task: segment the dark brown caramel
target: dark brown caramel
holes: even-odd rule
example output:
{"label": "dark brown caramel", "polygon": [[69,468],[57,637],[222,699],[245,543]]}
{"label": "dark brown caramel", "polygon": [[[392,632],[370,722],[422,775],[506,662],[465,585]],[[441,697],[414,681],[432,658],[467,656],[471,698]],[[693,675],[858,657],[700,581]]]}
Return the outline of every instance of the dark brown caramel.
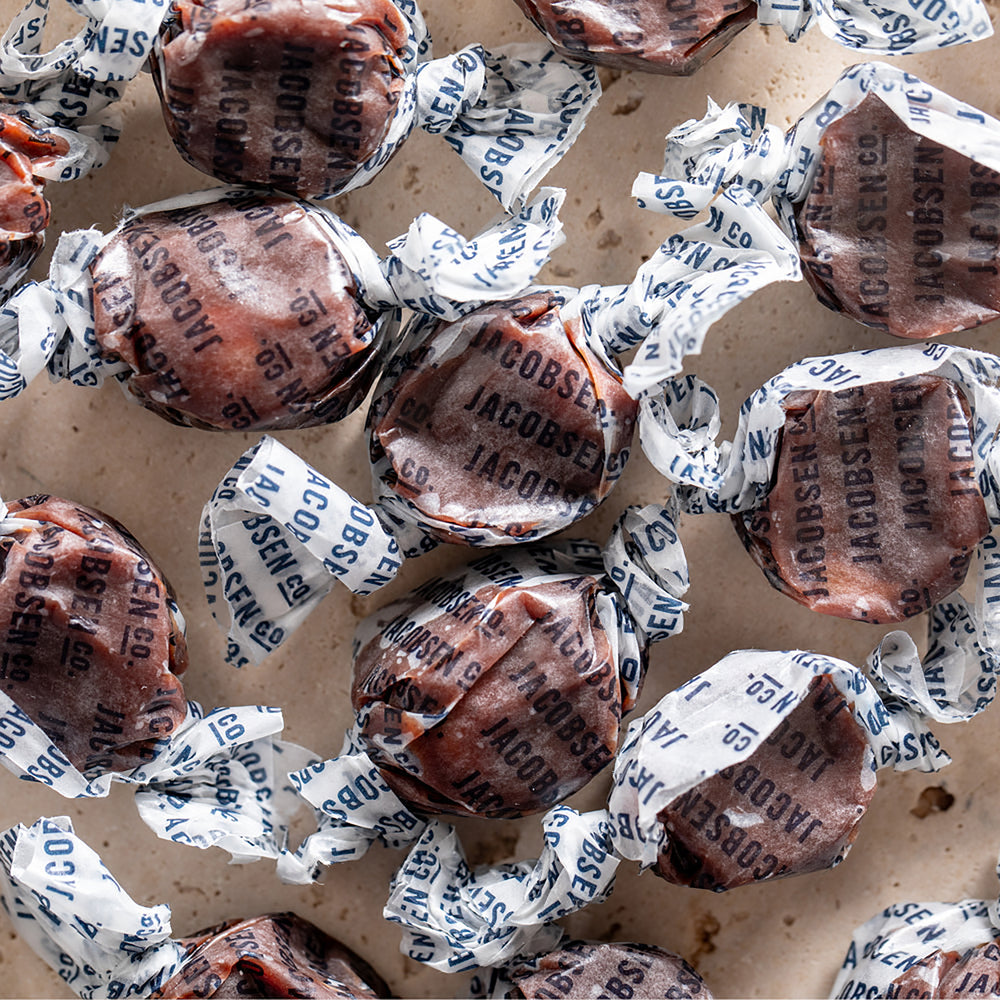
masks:
{"label": "dark brown caramel", "polygon": [[712,1000],[713,995],[697,972],[681,957],[657,947],[632,943],[606,943],[570,941],[558,949],[510,971],[510,977],[517,988],[509,995],[525,999],[606,997],[611,998],[676,998],[680,1000]]}
{"label": "dark brown caramel", "polygon": [[894,990],[886,995],[901,998],[979,998],[1000,996],[1000,937],[970,949],[961,956],[953,951],[936,951],[892,981]]}
{"label": "dark brown caramel", "polygon": [[812,190],[797,211],[801,253],[806,276],[823,304],[864,324],[900,337],[923,339],[972,328],[1000,315],[1000,280],[997,273],[1000,250],[1000,174],[944,146],[911,132],[878,96],[870,95],[856,108],[829,126],[821,139],[821,160]]}
{"label": "dark brown caramel", "polygon": [[160,53],[154,56],[154,79],[159,87],[168,131],[181,154],[196,168],[228,182],[270,187],[305,197],[325,197],[336,193],[379,148],[387,134],[404,87],[402,56],[408,43],[405,18],[391,0],[365,0],[355,3],[315,0],[177,0],[174,17],[167,23]]}
{"label": "dark brown caramel", "polygon": [[556,49],[569,57],[621,69],[672,75],[686,75],[692,73],[731,42],[733,38],[756,18],[756,4],[749,0],[584,0],[514,0]]}
{"label": "dark brown caramel", "polygon": [[9,517],[24,521],[24,529],[0,537],[3,571],[0,577],[0,688],[38,724],[75,767],[86,774],[130,770],[154,758],[160,741],[169,736],[185,718],[187,708],[179,676],[188,666],[185,640],[168,602],[173,598],[168,584],[137,541],[119,524],[102,513],[72,502],[42,495],[9,503]]}
{"label": "dark brown caramel", "polygon": [[209,929],[181,942],[190,949],[182,966],[168,982],[151,996],[160,1000],[185,1000],[189,998],[296,998],[305,997],[335,1000],[363,1000],[393,996],[388,985],[363,959],[314,925],[292,913],[279,913],[238,921],[231,921]]}
{"label": "dark brown caramel", "polygon": [[[419,811],[507,818],[543,810],[576,791],[611,762],[618,745],[619,719],[633,704],[624,703],[614,653],[592,602],[598,582],[588,575],[565,581],[503,587],[489,583],[472,594],[450,584],[459,577],[432,581],[374,616],[380,631],[355,657],[352,699],[356,711],[367,711],[360,734],[393,791]],[[393,752],[404,752],[415,774],[394,765]],[[450,593],[454,600],[429,604],[425,597]],[[414,626],[409,617],[421,610],[423,624]],[[413,736],[404,749],[400,735]]]}
{"label": "dark brown caramel", "polygon": [[841,390],[791,393],[785,400],[786,421],[781,435],[772,488],[763,506],[733,517],[747,549],[775,587],[811,609],[836,616],[875,623],[898,622],[926,610],[962,585],[977,544],[989,532],[989,522],[974,471],[967,402],[953,382],[934,376],[920,376]]}
{"label": "dark brown caramel", "polygon": [[44,232],[50,219],[50,205],[43,195],[44,180],[35,174],[37,163],[66,154],[69,148],[65,140],[50,133],[39,131],[14,113],[0,113],[0,289],[17,274],[28,268],[44,245]]}
{"label": "dark brown caramel", "polygon": [[[638,405],[625,391],[618,376],[584,343],[584,337],[561,320],[557,299],[544,293],[483,307],[454,323],[442,323],[407,361],[401,376],[373,407],[372,436],[373,461],[385,456],[392,465],[383,482],[428,517],[456,524],[456,529],[488,526],[512,537],[539,536],[561,529],[589,512],[608,495],[627,461]],[[438,528],[437,535],[461,543],[462,535]],[[458,330],[458,335],[449,349],[440,344]]]}
{"label": "dark brown caramel", "polygon": [[859,823],[875,791],[875,777],[864,762],[868,743],[842,695],[825,674],[813,679],[807,697],[781,721],[755,753],[739,764],[728,767],[673,800],[657,814],[667,833],[655,871],[669,882],[718,892],[765,880],[829,868],[856,836]]}
{"label": "dark brown caramel", "polygon": [[294,200],[250,194],[243,198],[147,214],[132,219],[110,239],[92,264],[94,317],[98,342],[106,356],[124,360],[132,370],[127,386],[144,406],[177,423],[208,429],[267,430],[311,426],[339,419],[361,402],[374,379],[379,346],[359,339],[370,334],[369,320],[357,300],[353,277],[320,218]]}

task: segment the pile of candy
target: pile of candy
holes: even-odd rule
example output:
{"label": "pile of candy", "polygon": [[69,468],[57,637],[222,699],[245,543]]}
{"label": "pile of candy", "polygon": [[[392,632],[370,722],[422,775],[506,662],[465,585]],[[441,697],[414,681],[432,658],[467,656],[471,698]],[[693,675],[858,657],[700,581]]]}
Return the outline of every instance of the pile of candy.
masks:
{"label": "pile of candy", "polygon": [[[971,995],[998,990],[1000,914],[980,898],[995,849],[989,718],[1000,662],[1000,338],[1000,122],[957,68],[990,60],[992,24],[979,0],[878,9],[850,0],[831,5],[521,3],[480,20],[436,2],[286,0],[77,3],[72,11],[10,1],[0,53],[3,242],[0,287],[0,755],[9,801],[0,835],[1,918],[80,996],[530,996]],[[18,944],[12,995],[42,995],[54,982]],[[901,904],[912,897],[970,898],[955,904]]]}

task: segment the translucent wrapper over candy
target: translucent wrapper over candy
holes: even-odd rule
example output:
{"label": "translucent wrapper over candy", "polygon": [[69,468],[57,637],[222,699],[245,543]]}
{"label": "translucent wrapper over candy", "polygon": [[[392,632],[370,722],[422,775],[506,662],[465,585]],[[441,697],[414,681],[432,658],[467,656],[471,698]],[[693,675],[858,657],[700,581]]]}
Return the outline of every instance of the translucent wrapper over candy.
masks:
{"label": "translucent wrapper over candy", "polygon": [[[615,764],[614,784],[608,804],[614,850],[674,883],[717,892],[760,881],[833,867],[845,858],[875,789],[877,768],[935,770],[950,761],[926,727],[919,711],[892,696],[882,697],[858,669],[843,661],[812,653],[747,650],[734,652],[662,699],[646,716],[633,722]],[[886,640],[893,652],[907,646],[912,667],[918,656],[906,633],[895,633]]]}
{"label": "translucent wrapper over candy", "polygon": [[357,718],[340,755],[291,776],[303,797],[322,814],[318,831],[283,863],[283,875],[295,881],[316,877],[317,865],[357,857],[376,839],[398,845],[417,838],[424,823],[416,817],[445,813],[501,818],[543,811],[579,789],[611,762],[619,742],[620,717],[634,706],[645,670],[647,643],[680,631],[685,605],[678,599],[687,587],[686,569],[669,510],[652,507],[625,511],[606,550],[584,541],[490,555],[445,578],[436,578],[364,621],[357,632],[352,698]]}
{"label": "translucent wrapper over candy", "polygon": [[91,508],[44,494],[5,504],[0,525],[0,615],[6,626],[0,636],[0,694],[9,710],[15,708],[29,716],[73,768],[90,776],[131,770],[151,761],[185,719],[187,709],[180,677],[189,666],[183,623],[170,586],[145,550],[117,521]]}
{"label": "translucent wrapper over candy", "polygon": [[713,995],[697,972],[680,956],[658,947],[628,942],[597,942],[573,940],[562,943],[557,949],[484,976],[475,977],[470,989],[471,996],[509,1000],[530,1000],[555,997],[613,996],[682,997],[692,1000],[712,1000]]}
{"label": "translucent wrapper over candy", "polygon": [[213,4],[182,0],[171,7],[150,57],[168,131],[181,154],[191,165],[224,181],[269,187],[310,198],[328,198],[366,184],[391,158],[415,127],[443,136],[506,209],[513,210],[573,143],[601,92],[595,71],[564,61],[543,45],[511,45],[490,53],[477,44],[440,59],[430,59],[430,41],[420,10],[411,0],[346,3],[341,0],[229,0]]}
{"label": "translucent wrapper over candy", "polygon": [[263,430],[310,426],[339,420],[363,401],[394,343],[401,306],[418,306],[451,316],[474,307],[483,296],[520,287],[529,280],[561,237],[557,211],[564,193],[547,188],[516,216],[502,219],[470,242],[429,216],[421,216],[381,260],[357,234],[331,213],[288,197],[228,187],[150,205],[134,213],[109,237],[88,230],[67,234],[59,241],[48,281],[23,287],[0,315],[0,397],[16,396],[41,369],[86,386],[114,377],[141,404],[176,423],[208,429]]}
{"label": "translucent wrapper over candy", "polygon": [[[371,508],[346,494],[288,450],[268,439],[243,455],[205,508],[205,580],[218,618],[228,626],[233,662],[256,660],[275,648],[338,577],[356,593],[369,593],[393,579],[402,555],[414,556],[443,540],[476,546],[520,544],[563,529],[598,505],[618,481],[628,457],[635,405],[612,358],[642,342],[648,355],[671,359],[665,370],[677,372],[686,353],[698,350],[710,325],[761,285],[798,274],[793,248],[746,191],[727,191],[713,207],[711,221],[667,239],[628,285],[521,289],[515,298],[498,295],[455,323],[426,307],[410,326],[377,391],[370,417],[375,503]],[[280,542],[297,556],[299,587],[255,571],[261,545]],[[245,588],[224,612],[225,580],[236,572]],[[720,233],[749,231],[751,218],[761,225],[734,250]]]}
{"label": "translucent wrapper over candy", "polygon": [[861,997],[888,997],[967,998],[995,995],[1000,984],[1000,916],[996,900],[965,899],[959,902],[905,902],[892,905],[856,929],[830,994],[832,998]]}
{"label": "translucent wrapper over candy", "polygon": [[[937,665],[938,681],[949,689],[939,707],[947,716],[973,714],[992,700],[1000,621],[994,609],[999,457],[994,438],[1000,407],[996,381],[1000,358],[940,344],[910,346],[803,360],[773,378],[744,402],[734,440],[717,447],[718,405],[712,389],[693,377],[674,380],[660,397],[645,400],[640,422],[645,451],[657,468],[678,485],[679,503],[690,512],[730,512],[746,546],[774,586],[806,606],[825,613],[877,623],[901,621],[930,609],[931,646],[924,663]],[[979,579],[972,607],[956,592],[975,560]]]}
{"label": "translucent wrapper over candy", "polygon": [[815,104],[784,138],[775,126],[764,125],[764,108],[732,104],[722,109],[710,101],[706,118],[681,124],[668,135],[663,176],[654,179],[666,212],[679,197],[701,208],[719,188],[732,183],[747,187],[761,200],[773,198],[784,230],[798,243],[806,276],[823,304],[862,323],[900,337],[920,339],[968,329],[1000,316],[1000,280],[996,263],[1000,249],[995,222],[1000,189],[1000,122],[899,69],[880,63],[865,63],[846,70],[828,94]]}
{"label": "translucent wrapper over candy", "polygon": [[171,938],[170,909],[166,905],[139,907],[120,886],[95,853],[75,835],[69,819],[40,819],[30,829],[20,825],[6,831],[0,840],[0,896],[17,932],[49,963],[79,996],[210,997],[214,996],[364,998],[392,996],[386,983],[363,959],[312,924],[292,913],[277,913],[228,922],[180,940]]}
{"label": "translucent wrapper over candy", "polygon": [[993,31],[988,12],[978,0],[951,3],[935,7],[897,2],[877,8],[851,0],[830,3],[801,0],[795,3],[743,0],[692,0],[667,4],[641,0],[627,4],[607,0],[514,0],[558,51],[580,60],[627,70],[673,75],[689,75],[727,46],[755,17],[762,25],[778,24],[792,42],[814,26],[841,45],[860,51],[897,55],[932,50],[990,37]]}

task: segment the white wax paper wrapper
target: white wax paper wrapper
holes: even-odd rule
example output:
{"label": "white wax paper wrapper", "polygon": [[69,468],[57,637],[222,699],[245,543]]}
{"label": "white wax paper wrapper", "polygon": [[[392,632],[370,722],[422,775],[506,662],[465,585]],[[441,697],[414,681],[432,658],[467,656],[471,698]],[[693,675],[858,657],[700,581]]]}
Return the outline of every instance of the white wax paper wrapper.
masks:
{"label": "white wax paper wrapper", "polygon": [[41,782],[65,797],[106,797],[114,780],[134,786],[140,816],[160,837],[201,847],[220,846],[240,861],[277,856],[284,847],[287,826],[300,804],[288,785],[287,770],[303,766],[311,755],[292,744],[279,743],[270,738],[284,727],[280,709],[251,706],[217,709],[206,714],[196,702],[188,702],[188,715],[151,762],[127,772],[109,772],[88,778],[76,769],[42,731],[6,694],[0,691],[0,763],[22,779]]}
{"label": "white wax paper wrapper", "polygon": [[794,43],[811,27],[817,26],[823,34],[844,46],[866,52],[900,55],[933,50],[991,37],[993,30],[988,11],[979,0],[955,0],[945,3],[913,3],[896,0],[876,5],[843,0],[762,0],[758,5],[757,19],[763,25],[777,24]]}
{"label": "white wax paper wrapper", "polygon": [[[1000,422],[1000,357],[939,343],[910,345],[805,359],[792,365],[766,383],[742,405],[734,440],[715,444],[721,424],[716,394],[703,382],[692,375],[671,380],[659,396],[643,399],[639,433],[645,454],[663,475],[677,484],[676,493],[682,508],[695,514],[710,510],[728,513],[755,509],[770,491],[779,432],[786,418],[781,401],[796,390],[836,390],[922,374],[940,376],[957,384],[971,409],[972,465],[993,531],[976,547],[977,589],[971,606],[957,593],[932,608],[929,625],[931,645],[924,659],[924,677],[930,686],[921,699],[921,710],[942,722],[966,720],[989,704],[995,692],[995,676],[1000,667],[1000,582],[997,532],[1000,525],[1000,456],[995,431]],[[912,689],[909,681],[898,680],[893,690]],[[886,663],[886,680],[894,673],[890,660]]]}
{"label": "white wax paper wrapper", "polygon": [[4,98],[79,136],[72,158],[39,174],[51,179],[70,180],[105,162],[122,129],[120,116],[114,105],[123,97],[126,82],[134,77],[143,63],[167,5],[138,0],[70,0],[70,6],[87,20],[75,36],[60,42],[47,52],[40,52],[49,11],[49,0],[31,0],[17,13],[0,40],[0,84]]}
{"label": "white wax paper wrapper", "polygon": [[[630,724],[627,737],[615,761],[614,782],[608,805],[615,851],[647,867],[654,865],[667,834],[657,815],[671,801],[709,777],[750,757],[804,698],[814,677],[828,675],[871,748],[860,779],[866,788],[873,787],[877,768],[889,765],[898,770],[936,770],[951,761],[913,709],[892,698],[884,700],[859,669],[841,660],[809,652],[745,650],[732,653],[666,696],[650,712]],[[896,632],[890,643],[907,648],[913,659],[917,653],[906,633]]]}
{"label": "white wax paper wrapper", "polygon": [[0,834],[0,899],[18,934],[37,952],[80,997],[146,996],[169,978],[184,959],[185,949],[171,938],[169,906],[139,907],[118,883],[95,852],[74,833],[71,821],[67,817],[42,818],[30,827],[19,825]]}
{"label": "white wax paper wrapper", "polygon": [[[994,941],[1000,934],[1000,900],[967,899],[957,902],[905,902],[892,905],[856,929],[830,994],[831,998],[901,996],[905,994],[889,991],[897,977],[937,952],[955,953],[960,959],[966,951]],[[963,995],[987,995],[991,987],[984,976],[958,986]],[[996,871],[1000,877],[1000,862]]]}
{"label": "white wax paper wrapper", "polygon": [[610,850],[607,814],[602,811],[580,814],[566,806],[558,806],[544,816],[545,845],[539,859],[470,870],[453,826],[437,821],[431,822],[395,876],[383,916],[403,927],[402,952],[410,958],[446,972],[470,971],[478,967],[509,963],[519,956],[531,956],[555,948],[564,932],[552,922],[587,905],[605,900],[612,890],[618,862]]}
{"label": "white wax paper wrapper", "polygon": [[[489,621],[495,606],[479,602],[475,595],[490,583],[506,588],[570,580],[586,574],[600,578],[603,570],[614,591],[598,590],[595,595],[596,610],[612,648],[611,661],[617,673],[608,680],[620,687],[623,710],[629,711],[638,696],[644,674],[646,645],[680,632],[687,607],[680,598],[688,587],[687,567],[670,510],[653,505],[628,509],[622,514],[605,549],[591,542],[570,540],[547,546],[535,546],[484,558],[440,580],[432,580],[419,590],[420,604],[393,618],[394,636],[421,636],[427,624],[445,612],[467,617],[467,621]],[[361,857],[375,841],[391,847],[406,846],[419,837],[428,820],[408,807],[391,789],[368,754],[360,734],[360,717],[348,732],[338,757],[316,763],[290,776],[295,787],[316,811],[318,826],[294,853],[286,852],[279,861],[279,873],[285,881],[301,883],[316,880],[324,866]],[[433,713],[414,710],[401,713],[401,735],[381,745],[403,770],[418,770],[406,749],[416,736],[440,722],[464,695],[467,687],[457,683],[451,691],[451,702],[441,703]],[[390,646],[389,639],[380,639],[379,613],[361,622],[353,642],[356,651],[375,641]],[[436,647],[434,656],[447,663],[442,669],[462,670],[461,656]],[[408,654],[418,664],[424,654],[417,644]],[[409,595],[399,601],[400,608],[408,605]]]}
{"label": "white wax paper wrapper", "polygon": [[830,91],[805,113],[785,137],[774,125],[765,125],[766,109],[733,103],[721,108],[709,98],[708,112],[702,120],[690,120],[673,129],[667,137],[663,176],[656,179],[656,196],[667,212],[680,202],[688,211],[704,209],[718,190],[733,183],[747,188],[760,202],[773,197],[782,226],[790,236],[795,237],[794,206],[804,200],[812,186],[820,160],[820,141],[826,128],[862,103],[869,94],[876,94],[912,131],[994,170],[1000,170],[1000,121],[965,103],[955,99],[900,68],[883,63],[868,62],[845,69]]}
{"label": "white wax paper wrapper", "polygon": [[[681,370],[685,355],[700,352],[710,326],[755,291],[778,280],[799,280],[801,274],[796,245],[783,235],[748,191],[733,185],[710,206],[710,219],[669,238],[639,271],[635,281],[615,295],[594,302],[583,312],[588,326],[613,349],[622,350],[639,343],[639,350],[624,371],[624,384],[629,393],[637,398],[655,388],[661,380]],[[639,174],[632,191],[640,206],[686,217],[696,214],[672,193],[679,185],[648,174]]]}
{"label": "white wax paper wrapper", "polygon": [[[505,297],[527,284],[563,239],[558,211],[566,192],[546,187],[515,216],[503,216],[470,241],[425,212],[414,221],[408,233],[392,242],[390,255],[380,259],[363,238],[332,213],[288,196],[289,211],[305,211],[345,260],[359,290],[359,303],[377,314],[370,337],[393,341],[402,305],[452,319],[476,307],[485,298]],[[54,251],[47,281],[23,285],[0,310],[0,400],[18,395],[43,368],[54,379],[65,378],[78,385],[94,386],[113,376],[125,380],[129,370],[123,362],[104,357],[96,336],[93,314],[93,281],[89,268],[97,254],[118,230],[106,236],[94,229],[64,233]],[[243,204],[263,195],[235,186],[197,192],[155,203],[129,213],[125,222],[157,212],[230,202]]]}

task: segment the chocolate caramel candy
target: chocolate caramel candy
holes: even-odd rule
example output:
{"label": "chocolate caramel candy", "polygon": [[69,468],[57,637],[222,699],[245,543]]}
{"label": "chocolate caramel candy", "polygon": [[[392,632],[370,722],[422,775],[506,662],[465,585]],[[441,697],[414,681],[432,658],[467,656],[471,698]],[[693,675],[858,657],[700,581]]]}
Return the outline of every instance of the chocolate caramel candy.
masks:
{"label": "chocolate caramel candy", "polygon": [[577,323],[563,323],[558,296],[540,293],[482,307],[457,321],[440,324],[404,362],[401,376],[372,406],[372,461],[387,460],[380,474],[382,484],[408,501],[432,523],[431,534],[458,543],[470,529],[487,528],[511,540],[542,536],[564,528],[596,507],[613,488],[627,461],[639,404],[626,393],[619,377],[589,348]]}
{"label": "chocolate caramel candy", "polygon": [[339,191],[384,142],[404,87],[402,58],[407,44],[407,24],[392,0],[205,0],[175,0],[173,16],[165,23],[159,52],[151,57],[168,130],[181,155],[196,168],[228,182],[270,187],[305,197],[327,197]]}
{"label": "chocolate caramel candy", "polygon": [[712,1000],[713,995],[697,972],[680,956],[654,946],[632,943],[601,943],[575,940],[568,942],[556,950],[510,970],[509,975],[516,987],[508,996],[530,1000],[537,998],[588,997],[615,997],[676,998],[680,1000]]}
{"label": "chocolate caramel candy", "polygon": [[359,404],[373,381],[380,348],[371,337],[371,323],[356,297],[355,281],[321,216],[295,200],[247,193],[244,197],[138,215],[113,234],[91,265],[96,336],[104,354],[129,365],[128,389],[143,405],[173,422],[205,429],[262,430],[306,427],[337,420]]}
{"label": "chocolate caramel candy", "polygon": [[734,515],[734,523],[748,550],[775,587],[814,611],[874,623],[898,622],[928,609],[962,584],[977,544],[989,531],[989,522],[974,472],[968,404],[954,383],[936,376],[924,375],[832,391],[802,391],[789,394],[783,402],[786,415],[775,463],[773,486],[764,504],[754,510]]}
{"label": "chocolate caramel candy", "polygon": [[735,36],[756,18],[756,4],[747,0],[575,0],[514,0],[557,50],[569,57],[621,69],[672,75],[689,75],[729,44]]}
{"label": "chocolate caramel candy", "polygon": [[37,129],[9,109],[0,113],[0,290],[8,285],[29,267],[44,245],[44,232],[50,218],[50,206],[43,194],[44,180],[35,174],[36,165],[43,160],[67,154],[69,145],[62,137]]}
{"label": "chocolate caramel candy", "polygon": [[361,647],[355,658],[352,701],[361,721],[360,736],[394,793],[420,812],[507,818],[543,811],[583,786],[612,760],[618,745],[620,716],[633,705],[624,701],[613,651],[593,603],[600,583],[591,576],[506,586],[488,583],[468,592],[461,573],[430,581],[407,598],[384,607],[368,623],[378,627],[376,635]]}
{"label": "chocolate caramel candy", "polygon": [[961,955],[955,951],[936,951],[892,981],[895,991],[888,995],[901,998],[963,998],[1000,996],[1000,937],[992,941],[973,947]]}
{"label": "chocolate caramel candy", "polygon": [[1000,316],[1000,174],[934,141],[911,132],[879,97],[872,95],[827,128],[822,136],[820,162],[813,187],[796,213],[805,275],[824,304],[866,325],[901,337],[923,339],[972,328]]}
{"label": "chocolate caramel candy", "polygon": [[226,922],[180,942],[190,949],[182,966],[152,997],[167,1000],[186,998],[234,998],[238,997],[281,998],[305,997],[350,1000],[392,997],[389,986],[362,958],[311,923],[292,913],[279,913]]}
{"label": "chocolate caramel candy", "polygon": [[187,667],[187,650],[180,622],[172,610],[173,592],[146,552],[120,524],[100,512],[56,497],[37,495],[9,504],[5,527],[10,531],[0,537],[0,687],[42,730],[75,767],[84,774],[130,770],[149,761],[186,716],[187,707],[179,677]]}
{"label": "chocolate caramel candy", "polygon": [[667,834],[657,860],[656,872],[669,882],[718,892],[759,881],[820,870],[836,864],[856,837],[858,825],[876,789],[876,775],[866,763],[867,741],[844,698],[826,674],[813,678],[807,696],[781,722],[750,757],[713,775],[672,800],[657,815]]}

